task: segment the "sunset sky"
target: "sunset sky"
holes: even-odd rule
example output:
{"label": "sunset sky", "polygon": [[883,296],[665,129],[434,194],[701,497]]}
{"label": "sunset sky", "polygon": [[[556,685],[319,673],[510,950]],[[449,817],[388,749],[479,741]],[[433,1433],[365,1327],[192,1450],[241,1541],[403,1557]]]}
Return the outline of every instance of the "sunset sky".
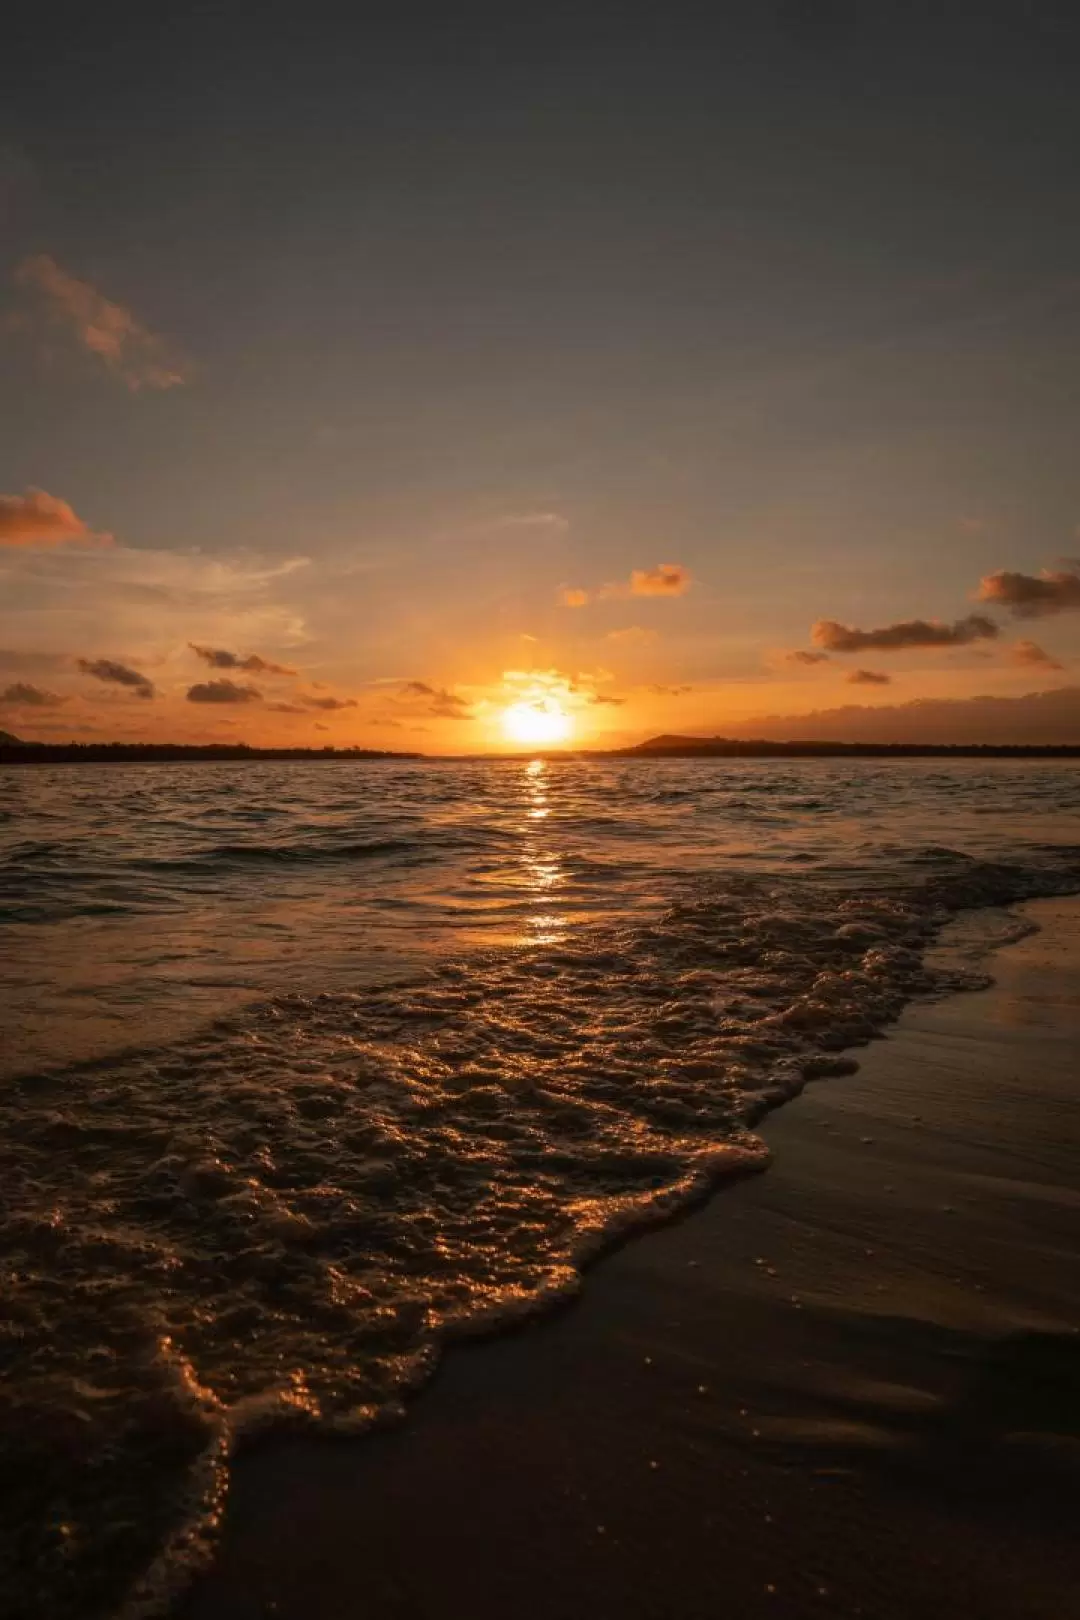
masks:
{"label": "sunset sky", "polygon": [[134,8],[28,9],[5,27],[0,92],[0,724],[21,737],[336,744],[460,753],[515,746],[502,717],[515,704],[566,714],[583,746],[633,742],[658,732],[1080,741],[1080,459],[1078,449],[1080,30],[1065,5],[805,2],[701,7],[401,8],[374,24],[361,8]]}

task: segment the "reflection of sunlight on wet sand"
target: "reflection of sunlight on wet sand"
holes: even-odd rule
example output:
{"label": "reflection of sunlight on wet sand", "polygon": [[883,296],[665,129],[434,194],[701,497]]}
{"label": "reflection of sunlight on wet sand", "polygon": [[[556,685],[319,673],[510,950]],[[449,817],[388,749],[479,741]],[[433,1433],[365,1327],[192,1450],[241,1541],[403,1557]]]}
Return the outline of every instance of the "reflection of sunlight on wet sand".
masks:
{"label": "reflection of sunlight on wet sand", "polygon": [[547,763],[541,759],[534,759],[526,766],[523,779],[526,823],[524,829],[528,842],[520,857],[529,909],[526,915],[522,943],[555,944],[566,938],[568,917],[551,909],[565,880],[561,862],[555,850],[541,843],[542,828],[535,825],[547,819],[552,811],[548,802]]}

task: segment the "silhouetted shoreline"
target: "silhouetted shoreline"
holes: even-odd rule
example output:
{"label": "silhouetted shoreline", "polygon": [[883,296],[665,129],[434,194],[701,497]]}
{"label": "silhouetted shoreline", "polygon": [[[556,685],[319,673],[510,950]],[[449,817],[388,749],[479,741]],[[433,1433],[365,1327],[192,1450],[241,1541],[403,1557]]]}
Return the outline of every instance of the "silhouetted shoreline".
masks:
{"label": "silhouetted shoreline", "polygon": [[242,744],[200,745],[137,743],[0,743],[0,764],[249,762],[282,761],[326,762],[335,761],[441,762],[448,759],[507,758],[687,759],[700,758],[760,759],[875,758],[1001,758],[1005,759],[1080,758],[1080,744],[942,744],[748,740],[670,736],[619,749],[536,750],[505,756],[469,754],[451,756],[359,748],[254,747]]}
{"label": "silhouetted shoreline", "polygon": [[61,744],[20,742],[13,744],[0,744],[0,764],[67,763],[116,763],[262,761],[384,760],[397,761],[422,759],[422,755],[358,748],[349,749],[259,748],[241,744],[211,745],[94,743],[89,744],[69,743]]}

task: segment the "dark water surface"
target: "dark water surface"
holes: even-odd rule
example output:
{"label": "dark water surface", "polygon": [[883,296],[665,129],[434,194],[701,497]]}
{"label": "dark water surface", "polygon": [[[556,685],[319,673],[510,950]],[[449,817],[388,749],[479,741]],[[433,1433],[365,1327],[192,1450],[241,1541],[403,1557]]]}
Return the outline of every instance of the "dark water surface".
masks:
{"label": "dark water surface", "polygon": [[[428,1372],[445,1333],[507,1319],[575,1289],[584,1259],[619,1229],[657,1217],[721,1176],[761,1161],[753,1126],[765,1109],[844,1061],[835,1055],[876,1035],[911,998],[973,983],[986,949],[1012,928],[1011,902],[1080,888],[1080,767],[1054,762],[563,762],[88,766],[0,770],[0,1211],[6,1279],[0,1323],[0,1592],[4,1615],[94,1616],[150,1608],[214,1530],[237,1437],[264,1423],[323,1421],[363,1428]],[[925,966],[925,947],[961,913],[949,968]]]}

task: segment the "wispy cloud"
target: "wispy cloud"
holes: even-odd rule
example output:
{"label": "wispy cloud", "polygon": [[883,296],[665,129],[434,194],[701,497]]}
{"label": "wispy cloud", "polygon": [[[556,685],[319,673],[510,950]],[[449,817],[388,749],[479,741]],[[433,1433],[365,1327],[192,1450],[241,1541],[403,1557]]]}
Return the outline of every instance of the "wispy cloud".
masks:
{"label": "wispy cloud", "polygon": [[26,654],[32,649],[62,647],[72,654],[94,659],[102,646],[125,649],[125,661],[146,668],[176,659],[178,667],[189,660],[188,641],[213,649],[267,645],[284,647],[304,640],[303,606],[294,578],[304,559],[265,558],[248,552],[208,554],[204,552],[68,545],[0,547],[0,643]]}
{"label": "wispy cloud", "polygon": [[668,685],[664,684],[653,684],[648,688],[653,694],[666,696],[677,697],[690,693],[693,689],[689,684]]}
{"label": "wispy cloud", "polygon": [[975,600],[1006,607],[1018,618],[1042,617],[1072,610],[1080,610],[1080,567],[1074,571],[1070,566],[1069,571],[1043,570],[1038,576],[1004,570],[991,573],[982,579],[975,595]]}
{"label": "wispy cloud", "polygon": [[1022,666],[1036,666],[1061,671],[1065,666],[1032,640],[1020,639],[1008,650],[1011,663]]}
{"label": "wispy cloud", "polygon": [[794,649],[783,654],[783,661],[806,666],[814,666],[830,661],[830,653],[820,650]]}
{"label": "wispy cloud", "polygon": [[886,673],[863,668],[858,668],[849,672],[845,677],[846,683],[860,685],[887,685],[892,683],[892,677]]}
{"label": "wispy cloud", "polygon": [[273,675],[294,676],[298,673],[296,669],[264,658],[257,654],[251,654],[244,657],[230,651],[188,642],[191,650],[213,668],[227,670],[240,670],[253,673],[265,673]]}
{"label": "wispy cloud", "polygon": [[110,537],[93,533],[68,503],[39,489],[30,488],[22,495],[0,495],[0,545],[16,547],[50,546],[72,541],[108,544]]}
{"label": "wispy cloud", "polygon": [[46,253],[24,259],[15,272],[15,283],[27,296],[39,327],[47,331],[63,331],[84,351],[94,356],[132,391],[144,389],[167,390],[189,381],[192,369],[175,355],[165,340],[141,323],[129,308],[108,299],[91,284],[74,277]]}
{"label": "wispy cloud", "polygon": [[79,657],[76,664],[83,672],[104,683],[119,685],[133,690],[136,695],[143,699],[152,699],[155,694],[155,688],[152,682],[140,672],[119,662],[104,658],[91,660]]}
{"label": "wispy cloud", "polygon": [[969,644],[979,640],[996,638],[1000,633],[998,625],[988,618],[978,615],[971,615],[951,624],[935,621],[915,620],[899,622],[875,629],[865,630],[847,626],[833,620],[820,620],[812,628],[812,639],[817,646],[830,652],[847,653],[866,650],[893,651]]}
{"label": "wispy cloud", "polygon": [[659,638],[658,633],[654,630],[635,625],[609,631],[605,639],[610,642],[622,645],[646,645],[656,642]]}
{"label": "wispy cloud", "polygon": [[564,606],[571,608],[579,608],[588,605],[590,598],[589,592],[583,588],[575,587],[561,587],[559,593],[559,599]]}
{"label": "wispy cloud", "polygon": [[198,683],[190,687],[187,693],[187,700],[193,703],[204,704],[245,704],[260,701],[261,697],[260,691],[252,685],[242,685],[225,678],[202,683]]}
{"label": "wispy cloud", "polygon": [[563,514],[553,510],[533,510],[505,514],[498,520],[498,526],[504,527],[545,530],[552,532],[565,532],[570,528],[569,519]]}

